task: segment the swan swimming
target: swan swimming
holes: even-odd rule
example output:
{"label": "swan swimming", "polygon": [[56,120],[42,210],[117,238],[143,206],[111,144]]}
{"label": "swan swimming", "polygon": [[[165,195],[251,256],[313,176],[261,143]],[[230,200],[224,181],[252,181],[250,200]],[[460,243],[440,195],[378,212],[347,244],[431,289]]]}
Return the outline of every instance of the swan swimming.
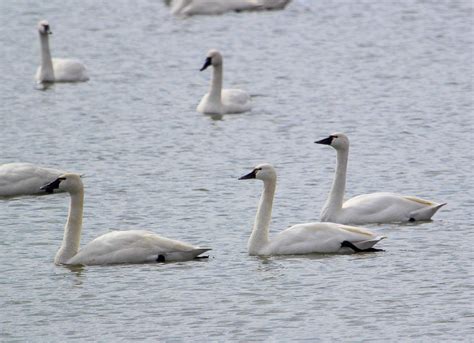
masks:
{"label": "swan swimming", "polygon": [[[35,195],[46,194],[45,190],[40,190],[40,187],[47,183],[52,181],[62,174],[66,173],[65,171],[56,169],[43,167],[28,163],[9,163],[0,165],[0,197],[9,197],[25,195]],[[58,190],[58,192],[63,190],[61,186]]]}
{"label": "swan swimming", "polygon": [[201,72],[211,65],[213,68],[212,78],[210,90],[201,100],[197,107],[197,111],[206,114],[225,114],[246,112],[251,109],[251,102],[250,95],[245,91],[238,89],[222,89],[223,79],[223,58],[219,51],[213,49],[208,52],[207,57],[203,66],[200,70]]}
{"label": "swan swimming", "polygon": [[52,34],[49,24],[46,20],[43,20],[38,23],[38,30],[40,39],[41,51],[41,65],[38,67],[35,78],[38,83],[49,82],[75,82],[88,81],[89,79],[86,68],[80,61],[73,59],[52,58],[51,55],[49,45],[49,35]]}
{"label": "swan swimming", "polygon": [[433,215],[447,203],[437,203],[412,196],[406,196],[394,193],[383,192],[360,195],[352,198],[344,202],[344,197],[349,149],[349,140],[347,136],[342,133],[335,133],[324,139],[315,142],[315,143],[329,145],[337,151],[337,163],[335,176],[329,196],[321,212],[321,220],[347,224],[402,222],[425,221],[430,220]]}
{"label": "swan swimming", "polygon": [[211,249],[195,247],[186,243],[162,237],[152,232],[141,230],[117,231],[107,233],[96,238],[79,250],[82,227],[84,192],[83,184],[79,175],[71,173],[65,173],[52,182],[42,187],[45,191],[51,193],[60,186],[70,194],[70,206],[62,244],[54,259],[55,264],[78,265],[95,265],[127,263],[170,262],[190,260],[196,258],[201,254]]}
{"label": "swan swimming", "polygon": [[222,14],[226,12],[235,11],[270,10],[283,9],[291,0],[173,0],[171,6],[171,13],[175,15],[189,16],[192,15],[213,15]]}
{"label": "swan swimming", "polygon": [[294,225],[280,232],[270,240],[268,236],[274,195],[276,187],[277,176],[274,168],[269,164],[259,164],[250,173],[239,178],[239,180],[250,179],[258,179],[263,181],[264,189],[259,203],[252,233],[248,242],[249,255],[285,255],[319,253],[336,253],[380,251],[372,247],[386,237],[377,235],[367,229],[328,222],[317,222]]}

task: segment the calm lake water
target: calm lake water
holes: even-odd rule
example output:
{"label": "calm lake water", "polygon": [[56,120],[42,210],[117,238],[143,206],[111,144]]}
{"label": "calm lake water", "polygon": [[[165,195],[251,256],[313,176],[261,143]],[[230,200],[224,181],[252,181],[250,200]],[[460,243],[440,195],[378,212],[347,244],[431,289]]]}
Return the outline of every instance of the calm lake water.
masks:
{"label": "calm lake water", "polygon": [[[128,341],[253,341],[398,342],[469,341],[473,339],[473,146],[473,6],[471,1],[324,1],[294,0],[284,11],[173,18],[163,1],[53,1],[1,1],[0,10],[2,26],[0,64],[0,163],[26,161],[83,173],[86,192],[83,243],[112,229],[148,229],[171,238],[213,248],[209,260],[174,264],[103,266],[69,268],[52,264],[61,242],[70,199],[65,194],[0,201],[0,342]],[[292,224],[317,220],[333,179],[335,150],[312,143],[338,130],[351,138],[347,196],[383,190],[416,195],[448,204],[430,222],[416,225],[368,225],[371,229],[389,237],[379,244],[384,253],[333,256],[323,255],[262,258],[248,256],[246,247],[262,186],[260,182],[236,181],[256,164],[269,161],[277,168],[279,179],[271,229],[274,234]],[[252,112],[215,118],[197,113],[194,108],[208,88],[210,71],[199,72],[209,48],[219,48],[225,57],[224,86],[246,89],[254,96]],[[56,85],[39,91],[32,78],[39,63],[39,43],[35,24],[41,19],[50,20],[52,56],[80,58],[89,68],[90,83]]]}

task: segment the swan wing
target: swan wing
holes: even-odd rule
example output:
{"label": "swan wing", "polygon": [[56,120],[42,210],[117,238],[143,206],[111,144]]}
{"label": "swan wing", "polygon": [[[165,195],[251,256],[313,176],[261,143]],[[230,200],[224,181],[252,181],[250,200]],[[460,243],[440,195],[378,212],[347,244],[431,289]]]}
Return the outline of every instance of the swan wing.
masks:
{"label": "swan wing", "polygon": [[206,248],[198,248],[183,242],[163,237],[152,232],[141,230],[132,230],[128,231],[113,231],[98,237],[82,248],[67,264],[82,264],[86,265],[101,264],[128,263],[142,263],[159,261],[161,256],[162,261],[183,261],[192,259],[204,252],[210,250]]}
{"label": "swan wing", "polygon": [[[425,213],[424,209],[436,207],[440,205],[427,200],[409,196],[405,196],[394,193],[382,192],[360,195],[346,201],[343,205],[341,218],[341,222],[358,224],[367,223],[378,223],[391,222],[408,221],[412,218],[417,219],[412,216],[413,212],[420,212]],[[417,218],[427,217],[422,215]],[[439,207],[431,214],[430,218],[434,213]]]}
{"label": "swan wing", "polygon": [[251,109],[251,99],[250,95],[246,92],[242,90],[238,89],[223,89],[221,97],[223,106],[224,106],[226,113],[238,113],[247,111]]}
{"label": "swan wing", "polygon": [[85,81],[89,80],[89,78],[85,65],[81,62],[75,59],[72,59],[52,58],[55,82],[68,82]]}
{"label": "swan wing", "polygon": [[[269,254],[298,254],[321,253],[335,253],[343,251],[341,247],[342,242],[348,241],[356,245],[359,242],[367,242],[377,240],[377,235],[365,228],[354,227],[340,224],[322,222],[320,223],[308,223],[295,225],[281,232],[272,239],[268,247]],[[381,239],[379,239],[372,244],[373,245]],[[369,243],[364,244],[369,246]]]}
{"label": "swan wing", "polygon": [[60,175],[65,173],[65,171],[51,168],[47,168],[28,163],[8,163],[0,166],[0,196],[8,197],[9,196],[25,195],[44,194],[44,191],[40,191],[40,187],[52,181]]}

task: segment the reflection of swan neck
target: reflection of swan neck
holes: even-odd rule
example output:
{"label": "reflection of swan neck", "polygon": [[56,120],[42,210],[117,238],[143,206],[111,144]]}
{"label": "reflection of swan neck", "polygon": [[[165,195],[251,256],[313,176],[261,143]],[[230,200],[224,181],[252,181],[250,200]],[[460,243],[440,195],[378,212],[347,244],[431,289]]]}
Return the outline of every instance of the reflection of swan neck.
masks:
{"label": "reflection of swan neck", "polygon": [[71,198],[67,222],[65,226],[64,235],[62,245],[56,256],[55,263],[66,263],[71,258],[77,254],[79,250],[82,226],[84,196],[83,188],[80,191],[70,194]]}
{"label": "reflection of swan neck", "polygon": [[343,202],[345,189],[348,158],[349,149],[348,147],[341,150],[337,150],[337,161],[335,175],[330,193],[327,201],[323,209],[323,213],[338,211],[342,209]]}
{"label": "reflection of swan neck", "polygon": [[53,75],[53,68],[51,55],[49,45],[49,41],[48,34],[40,34],[41,54],[41,60],[42,74],[44,75],[49,74]]}
{"label": "reflection of swan neck", "polygon": [[258,254],[261,248],[268,243],[268,237],[269,227],[271,219],[272,207],[276,185],[276,179],[264,181],[264,188],[259,204],[253,230],[249,240],[248,245],[249,254],[253,255]]}
{"label": "reflection of swan neck", "polygon": [[211,86],[209,94],[209,96],[212,100],[216,100],[221,101],[221,96],[223,80],[223,64],[221,63],[220,65],[214,66],[213,67]]}

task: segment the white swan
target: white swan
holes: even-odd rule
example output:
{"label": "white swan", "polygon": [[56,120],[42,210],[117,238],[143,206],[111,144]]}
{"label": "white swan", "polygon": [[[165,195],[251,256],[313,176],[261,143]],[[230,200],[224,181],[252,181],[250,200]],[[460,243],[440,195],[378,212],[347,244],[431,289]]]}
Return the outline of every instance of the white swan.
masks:
{"label": "white swan", "polygon": [[86,68],[80,61],[73,59],[66,59],[52,58],[51,55],[49,45],[49,34],[51,34],[49,23],[45,20],[43,20],[38,23],[38,30],[40,39],[41,51],[41,65],[38,67],[35,78],[38,83],[47,82],[77,82],[90,80],[89,79]]}
{"label": "white swan", "polygon": [[247,111],[251,109],[251,100],[248,93],[239,89],[222,89],[223,79],[223,58],[219,51],[213,49],[208,52],[207,57],[203,66],[200,70],[201,71],[205,70],[208,66],[213,65],[213,70],[210,91],[202,99],[197,107],[197,111],[206,114],[220,114],[239,113]]}
{"label": "white swan", "polygon": [[[28,163],[9,163],[7,164],[0,165],[0,197],[10,197],[24,195],[33,195],[46,194],[44,190],[40,190],[41,186],[56,179],[60,175],[65,173],[65,171],[51,168],[47,168]],[[58,191],[63,191],[61,187]]]}
{"label": "white swan", "polygon": [[324,139],[315,142],[315,143],[329,145],[336,149],[337,153],[337,163],[335,176],[329,196],[321,212],[321,220],[347,224],[380,223],[418,221],[429,220],[445,203],[441,204],[411,196],[406,196],[398,194],[385,192],[360,195],[350,199],[344,202],[344,197],[349,149],[349,140],[347,136],[341,133],[335,133]]}
{"label": "white swan", "polygon": [[252,233],[248,242],[249,255],[279,255],[321,253],[336,253],[370,251],[379,251],[371,247],[385,237],[377,235],[364,228],[348,226],[329,222],[297,224],[279,233],[270,240],[268,236],[277,177],[275,169],[270,164],[260,164],[251,172],[239,179],[258,179],[263,181],[264,187],[257,212]]}
{"label": "white swan", "polygon": [[190,260],[211,249],[198,248],[186,243],[162,237],[154,233],[142,230],[119,231],[111,232],[98,237],[79,250],[82,226],[84,194],[83,184],[79,175],[68,173],[62,175],[52,182],[41,187],[49,193],[61,186],[69,193],[71,199],[68,217],[64,232],[63,242],[55,257],[54,264],[81,265],[94,265],[126,263],[169,262]]}
{"label": "white swan", "polygon": [[239,11],[250,10],[256,8],[260,5],[258,0],[173,0],[171,7],[171,13],[175,15],[209,15],[220,14],[231,11]]}

